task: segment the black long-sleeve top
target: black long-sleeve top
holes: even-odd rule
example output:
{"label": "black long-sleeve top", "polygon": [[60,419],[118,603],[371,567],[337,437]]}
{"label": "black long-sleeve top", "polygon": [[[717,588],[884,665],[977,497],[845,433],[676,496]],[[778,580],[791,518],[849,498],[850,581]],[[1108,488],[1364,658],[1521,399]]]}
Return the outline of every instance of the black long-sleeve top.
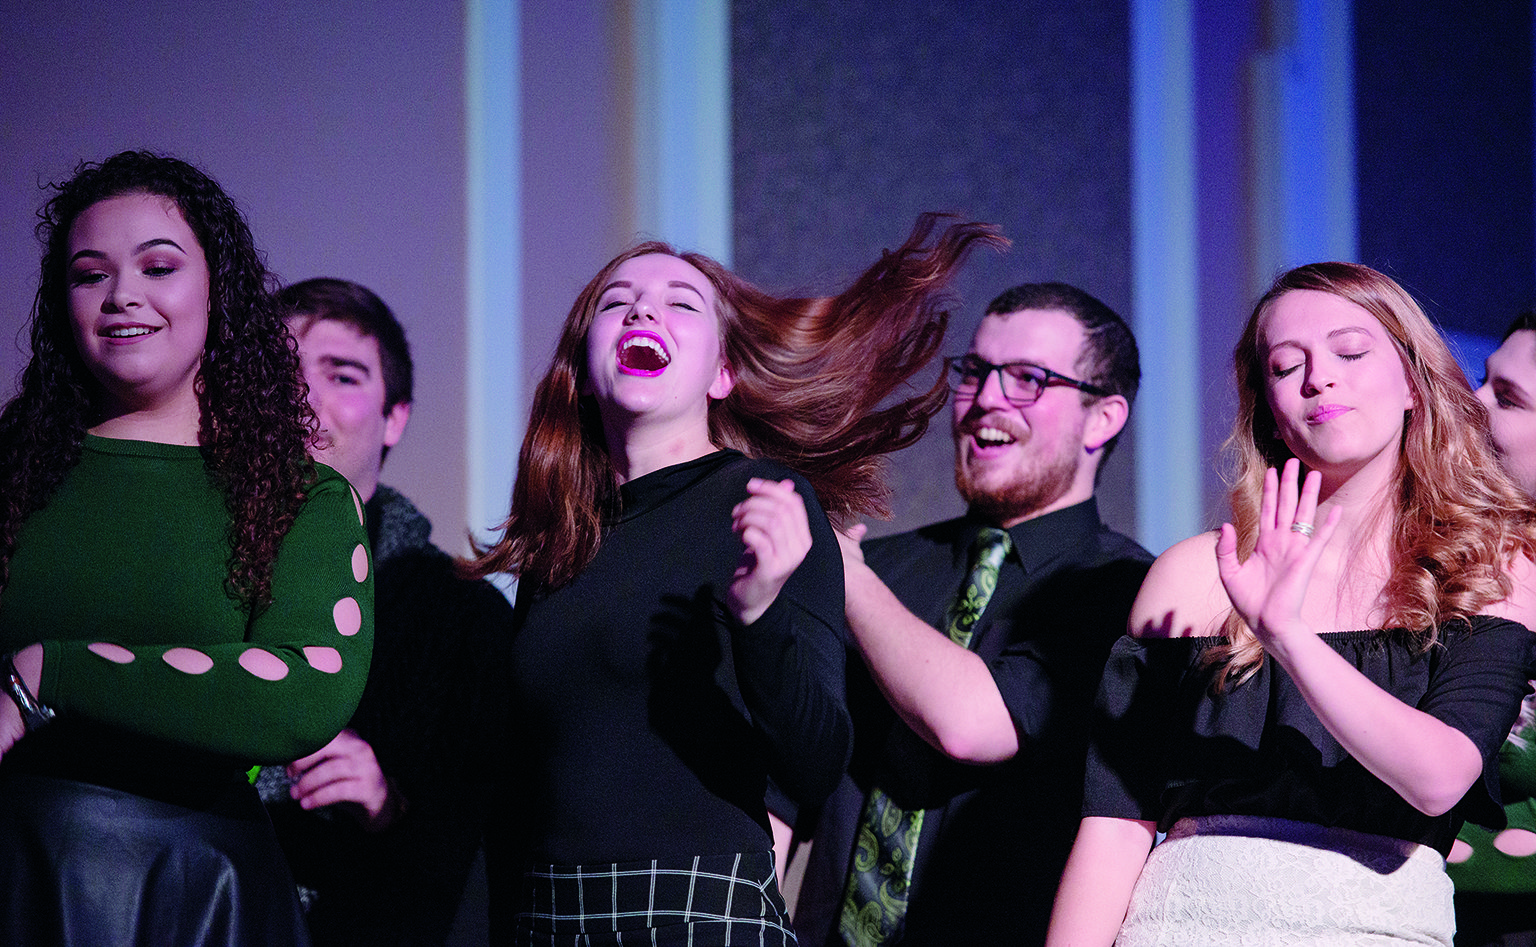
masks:
{"label": "black long-sleeve top", "polygon": [[[851,748],[851,727],[842,688],[844,670],[842,565],[836,539],[808,483],[779,464],[722,451],[647,474],[623,486],[621,512],[607,529],[596,557],[573,582],[553,592],[521,588],[516,609],[512,679],[515,729],[522,735],[515,766],[526,798],[508,817],[525,823],[527,854],[533,863],[570,865],[633,861],[669,856],[767,850],[771,844],[763,799],[769,773],[794,797],[814,804],[837,784]],[[750,477],[793,479],[809,513],[813,547],[768,610],[751,625],[741,626],[723,604],[744,546],[732,530],[731,509],[746,497]]]}

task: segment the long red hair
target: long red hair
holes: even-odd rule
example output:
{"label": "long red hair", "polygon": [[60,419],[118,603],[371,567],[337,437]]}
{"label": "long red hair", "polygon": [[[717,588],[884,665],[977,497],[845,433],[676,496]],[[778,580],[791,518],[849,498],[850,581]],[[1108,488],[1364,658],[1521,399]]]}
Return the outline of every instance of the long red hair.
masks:
{"label": "long red hair", "polygon": [[736,382],[728,397],[710,402],[708,431],[714,445],[780,461],[808,478],[829,516],[888,515],[888,489],[882,475],[882,455],[918,441],[948,397],[942,372],[927,390],[884,404],[937,354],[947,322],[944,291],[969,250],[977,244],[1008,245],[994,225],[966,222],[950,224],[933,240],[943,215],[923,214],[902,246],[886,253],[838,296],[783,300],[754,287],[708,257],[652,241],[633,246],[611,260],[583,289],[568,314],[549,370],[536,389],[508,515],[495,544],[479,549],[466,568],[475,576],[509,571],[538,587],[558,587],[571,581],[596,556],[605,519],[617,508],[618,486],[593,398],[585,395],[586,341],[600,295],[620,264],[637,256],[660,253],[679,257],[707,276],[716,292],[724,355]]}

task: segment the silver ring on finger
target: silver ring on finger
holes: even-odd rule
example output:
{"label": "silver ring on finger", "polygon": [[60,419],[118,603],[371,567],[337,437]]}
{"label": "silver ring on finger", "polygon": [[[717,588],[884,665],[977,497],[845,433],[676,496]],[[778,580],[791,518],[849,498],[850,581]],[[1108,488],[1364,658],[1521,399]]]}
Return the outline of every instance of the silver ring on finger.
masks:
{"label": "silver ring on finger", "polygon": [[1311,523],[1301,522],[1295,522],[1290,527],[1290,531],[1309,537],[1313,535],[1315,526]]}

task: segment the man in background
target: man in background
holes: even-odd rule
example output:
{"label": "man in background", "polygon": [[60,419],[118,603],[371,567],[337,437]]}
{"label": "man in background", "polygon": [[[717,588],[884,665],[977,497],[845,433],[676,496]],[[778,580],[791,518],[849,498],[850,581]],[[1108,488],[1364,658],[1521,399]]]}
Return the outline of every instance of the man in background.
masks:
{"label": "man in background", "polygon": [[1101,301],[1069,285],[1049,283],[1017,286],[991,302],[966,355],[950,361],[956,486],[969,507],[963,517],[858,546],[863,527],[843,538],[849,628],[862,661],[849,661],[849,698],[857,740],[848,775],[821,811],[794,921],[804,944],[859,947],[1043,942],[1057,882],[1079,823],[1084,760],[1095,691],[1110,646],[1124,631],[1131,604],[1152,558],[1142,547],[1102,525],[1094,497],[1097,476],[1127,420],[1140,378],[1136,342],[1125,323]]}
{"label": "man in background", "polygon": [[263,790],[304,900],[316,947],[350,944],[447,944],[462,903],[466,914],[458,923],[483,939],[487,924],[483,879],[466,901],[465,890],[481,844],[489,791],[484,754],[505,743],[495,730],[503,718],[490,699],[502,686],[495,677],[511,630],[511,607],[490,583],[459,578],[451,558],[430,542],[431,523],[402,494],[378,482],[385,456],[404,434],[412,406],[412,364],[404,333],[390,309],[371,291],[353,282],[315,278],[284,288],[279,297],[293,312],[288,320],[322,432],[314,456],[344,474],[363,501],[375,572],[376,638],[367,686],[351,723],[325,748],[286,767],[264,769]]}

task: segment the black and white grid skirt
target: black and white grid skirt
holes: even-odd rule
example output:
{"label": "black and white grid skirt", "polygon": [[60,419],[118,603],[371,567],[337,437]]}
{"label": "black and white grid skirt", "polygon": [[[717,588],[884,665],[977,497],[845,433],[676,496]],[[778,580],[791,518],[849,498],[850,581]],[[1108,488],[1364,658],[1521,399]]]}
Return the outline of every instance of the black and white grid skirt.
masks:
{"label": "black and white grid skirt", "polygon": [[528,887],[528,908],[516,917],[516,943],[529,947],[638,947],[642,945],[693,947],[793,947],[797,944],[775,878],[773,856],[767,852],[580,866],[536,866],[524,875]]}

